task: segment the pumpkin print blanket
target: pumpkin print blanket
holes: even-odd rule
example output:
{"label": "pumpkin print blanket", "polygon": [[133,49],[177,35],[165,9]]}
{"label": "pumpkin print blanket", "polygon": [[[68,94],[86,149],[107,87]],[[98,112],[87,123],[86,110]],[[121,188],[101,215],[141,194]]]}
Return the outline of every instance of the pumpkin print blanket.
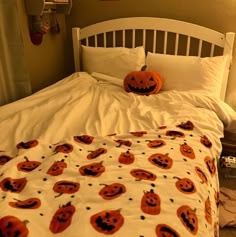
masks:
{"label": "pumpkin print blanket", "polygon": [[187,237],[191,236],[206,237],[218,237],[219,216],[218,209],[219,187],[217,165],[221,149],[220,139],[223,135],[223,129],[235,126],[236,117],[234,112],[222,101],[198,91],[186,92],[166,91],[150,96],[140,96],[127,92],[117,83],[98,80],[87,73],[79,72],[31,96],[0,108],[0,236],[29,237],[51,237],[55,236],[80,237],[103,237],[107,236],[122,237]]}
{"label": "pumpkin print blanket", "polygon": [[134,131],[127,134],[110,134],[106,136],[91,136],[87,134],[73,136],[54,144],[49,144],[39,140],[23,141],[16,144],[17,152],[15,157],[4,155],[0,156],[1,171],[0,176],[0,208],[1,212],[0,227],[0,236],[38,236],[38,234],[45,236],[93,236],[104,236],[109,235],[120,236],[143,236],[147,237],[162,236],[217,236],[218,222],[218,196],[217,163],[211,152],[212,144],[205,134],[194,133],[194,124],[190,121],[184,121],[174,127],[164,126],[152,131]]}

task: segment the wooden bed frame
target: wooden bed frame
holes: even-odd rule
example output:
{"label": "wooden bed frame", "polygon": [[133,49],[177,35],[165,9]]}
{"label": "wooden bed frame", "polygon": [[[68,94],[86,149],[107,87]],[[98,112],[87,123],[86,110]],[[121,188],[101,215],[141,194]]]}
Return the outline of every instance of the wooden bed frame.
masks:
{"label": "wooden bed frame", "polygon": [[[73,43],[74,57],[75,71],[81,71],[81,65],[80,61],[81,51],[81,44],[89,46],[102,47],[134,47],[143,45],[146,52],[156,52],[164,54],[181,55],[189,56],[210,57],[218,55],[224,55],[228,54],[232,57],[233,48],[235,33],[229,32],[225,34],[216,31],[205,27],[190,23],[171,19],[150,17],[131,17],[129,18],[123,18],[104,21],[82,28],[76,27],[72,29]],[[229,70],[226,70],[222,86],[221,99],[224,100],[226,91],[229,72]]]}

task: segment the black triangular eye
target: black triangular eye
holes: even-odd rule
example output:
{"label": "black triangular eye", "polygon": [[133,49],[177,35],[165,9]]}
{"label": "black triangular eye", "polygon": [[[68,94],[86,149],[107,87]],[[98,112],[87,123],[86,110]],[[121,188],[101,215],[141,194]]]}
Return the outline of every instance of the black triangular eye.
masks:
{"label": "black triangular eye", "polygon": [[135,80],[134,76],[133,78],[132,76],[131,80]]}
{"label": "black triangular eye", "polygon": [[152,77],[148,80],[153,81],[154,81],[154,79]]}

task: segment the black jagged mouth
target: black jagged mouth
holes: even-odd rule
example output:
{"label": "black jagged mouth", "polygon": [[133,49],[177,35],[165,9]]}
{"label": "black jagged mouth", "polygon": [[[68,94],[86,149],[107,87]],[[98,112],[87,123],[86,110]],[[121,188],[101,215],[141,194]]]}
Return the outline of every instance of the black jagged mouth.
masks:
{"label": "black jagged mouth", "polygon": [[149,93],[155,90],[156,86],[157,85],[155,85],[145,88],[134,87],[129,84],[128,85],[129,90],[137,93]]}

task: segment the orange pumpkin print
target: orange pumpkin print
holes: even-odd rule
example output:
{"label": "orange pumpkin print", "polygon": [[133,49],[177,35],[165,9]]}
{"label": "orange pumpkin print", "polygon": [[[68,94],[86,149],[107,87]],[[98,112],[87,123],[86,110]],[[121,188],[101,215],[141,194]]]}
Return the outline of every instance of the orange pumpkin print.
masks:
{"label": "orange pumpkin print", "polygon": [[70,204],[70,202],[65,205],[60,206],[53,216],[49,226],[50,231],[55,234],[57,233],[61,233],[62,232],[70,226],[72,220],[73,214],[74,214],[76,210],[74,206]]}
{"label": "orange pumpkin print", "polygon": [[130,174],[134,177],[139,180],[147,180],[154,181],[156,179],[156,175],[153,173],[149,171],[142,169],[132,169],[130,172]]}
{"label": "orange pumpkin print", "polygon": [[166,131],[166,136],[170,136],[175,138],[178,137],[176,138],[181,138],[185,137],[184,133],[180,131],[173,130],[170,130]]}
{"label": "orange pumpkin print", "polygon": [[152,71],[145,71],[146,67],[145,65],[141,70],[142,71],[133,71],[131,72],[125,77],[124,82],[124,88],[126,92],[132,92],[136,94],[143,95],[147,95],[154,94],[158,93],[162,86],[163,82],[163,80],[159,73]]}
{"label": "orange pumpkin print", "polygon": [[198,176],[202,181],[204,183],[208,185],[208,181],[207,177],[200,167],[196,166],[195,169],[195,171]]}
{"label": "orange pumpkin print", "polygon": [[140,137],[141,137],[146,134],[148,133],[145,131],[138,131],[136,132],[130,132],[133,136]]}
{"label": "orange pumpkin print", "polygon": [[48,170],[47,173],[48,174],[52,176],[57,176],[62,174],[65,168],[67,168],[67,165],[65,161],[63,160],[59,161],[55,161]]}
{"label": "orange pumpkin print", "polygon": [[36,140],[31,140],[27,142],[21,142],[16,145],[17,148],[20,149],[29,149],[34,147],[38,145],[38,141]]}
{"label": "orange pumpkin print", "polygon": [[24,188],[27,182],[27,180],[28,179],[24,178],[15,179],[8,177],[4,179],[0,182],[0,187],[1,187],[3,191],[8,191],[14,193],[20,193]]}
{"label": "orange pumpkin print", "polygon": [[155,229],[157,237],[181,237],[179,233],[171,227],[169,225],[163,224],[158,224],[156,227],[156,231]]}
{"label": "orange pumpkin print", "polygon": [[86,135],[82,135],[80,136],[74,136],[74,140],[79,143],[83,144],[87,144],[88,145],[92,143],[94,138],[93,136]]}
{"label": "orange pumpkin print", "polygon": [[17,169],[20,171],[26,172],[30,172],[37,168],[40,164],[41,166],[41,162],[35,161],[31,161],[26,157],[24,157],[26,161],[21,162],[17,164]]}
{"label": "orange pumpkin print", "polygon": [[39,207],[40,207],[41,203],[40,199],[36,198],[30,198],[22,201],[18,200],[14,202],[9,202],[9,205],[12,207],[20,209],[35,209]]}
{"label": "orange pumpkin print", "polygon": [[191,234],[196,235],[198,231],[198,219],[196,214],[194,210],[188,206],[187,205],[183,205],[177,209],[177,215],[180,220],[184,226]]}
{"label": "orange pumpkin print", "polygon": [[180,146],[180,151],[182,155],[186,157],[191,159],[195,159],[195,154],[193,148],[186,143],[182,144]]}
{"label": "orange pumpkin print", "polygon": [[115,140],[115,143],[116,141],[119,145],[117,146],[119,147],[123,145],[129,147],[132,145],[132,142],[128,140],[124,140],[120,139],[119,140]]}
{"label": "orange pumpkin print", "polygon": [[148,158],[148,159],[150,163],[162,169],[170,169],[172,166],[173,162],[172,158],[171,158],[166,154],[157,153],[152,155]]}
{"label": "orange pumpkin print", "polygon": [[117,198],[122,195],[122,194],[126,192],[126,188],[123,184],[119,183],[112,183],[114,184],[106,185],[100,190],[99,194],[103,199],[107,200],[111,200]]}
{"label": "orange pumpkin print", "polygon": [[204,159],[205,165],[206,163],[207,168],[213,178],[214,174],[215,176],[216,170],[216,166],[213,159],[208,156],[207,155]]}
{"label": "orange pumpkin print", "polygon": [[12,157],[5,155],[1,155],[0,158],[0,165],[3,165],[12,159]]}
{"label": "orange pumpkin print", "polygon": [[192,131],[194,127],[193,123],[192,122],[188,120],[189,121],[183,122],[176,126],[178,127],[185,130],[190,131]]}
{"label": "orange pumpkin print", "polygon": [[26,221],[22,221],[18,218],[14,216],[12,216],[8,215],[10,216],[5,216],[0,219],[0,233],[2,237],[6,237],[4,236],[11,237],[27,237],[29,233],[28,229],[26,225]]}
{"label": "orange pumpkin print", "polygon": [[58,145],[55,147],[54,152],[57,153],[61,152],[62,153],[69,153],[73,151],[73,146],[71,144],[65,143],[64,144]]}
{"label": "orange pumpkin print", "polygon": [[105,210],[91,216],[90,220],[90,224],[92,225],[94,229],[100,233],[107,235],[111,235],[117,232],[123,226],[124,222],[124,217],[121,215],[120,210]]}
{"label": "orange pumpkin print", "polygon": [[210,224],[212,224],[212,212],[211,203],[209,197],[208,197],[205,202],[205,217],[206,221]]}
{"label": "orange pumpkin print", "polygon": [[212,143],[208,138],[206,135],[203,135],[200,139],[201,145],[202,143],[205,147],[210,148],[212,147]]}
{"label": "orange pumpkin print", "polygon": [[160,140],[156,140],[148,141],[150,142],[146,145],[150,148],[159,148],[166,145],[166,142],[163,140],[158,139]]}
{"label": "orange pumpkin print", "polygon": [[131,164],[134,162],[135,158],[134,154],[128,151],[124,152],[122,152],[119,157],[118,159],[119,163],[124,164],[128,164],[126,165]]}
{"label": "orange pumpkin print", "polygon": [[102,162],[98,163],[94,162],[96,163],[90,163],[92,164],[85,165],[79,168],[79,171],[82,176],[97,177],[101,175],[105,170],[105,168],[102,164]]}
{"label": "orange pumpkin print", "polygon": [[87,159],[89,159],[89,160],[97,158],[102,155],[107,153],[107,150],[104,148],[99,148],[96,150],[91,152],[87,155]]}
{"label": "orange pumpkin print", "polygon": [[159,195],[155,193],[153,189],[152,188],[149,192],[145,192],[142,198],[141,203],[141,210],[145,213],[151,215],[156,215],[160,213],[161,207],[161,201]]}
{"label": "orange pumpkin print", "polygon": [[56,192],[60,194],[67,193],[65,194],[70,194],[74,193],[78,191],[80,187],[80,184],[79,183],[66,180],[62,180],[57,182],[56,182],[53,187],[54,192]]}
{"label": "orange pumpkin print", "polygon": [[192,194],[196,192],[196,187],[192,180],[191,180],[188,178],[183,178],[173,177],[178,179],[175,184],[177,189],[181,192],[187,194]]}

